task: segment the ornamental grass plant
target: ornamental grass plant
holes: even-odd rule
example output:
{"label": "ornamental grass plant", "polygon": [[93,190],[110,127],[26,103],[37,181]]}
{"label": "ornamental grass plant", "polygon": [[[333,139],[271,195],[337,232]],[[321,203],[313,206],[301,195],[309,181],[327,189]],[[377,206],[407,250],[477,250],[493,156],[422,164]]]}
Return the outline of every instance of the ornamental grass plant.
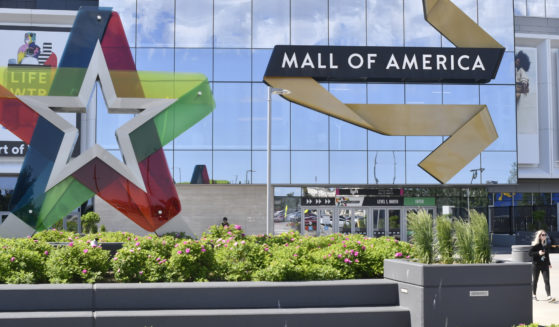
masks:
{"label": "ornamental grass plant", "polygon": [[463,263],[475,263],[473,244],[474,238],[473,232],[469,222],[461,219],[456,219],[453,223],[453,227],[455,231],[455,243],[457,258],[458,262]]}
{"label": "ornamental grass plant", "polygon": [[421,262],[429,264],[434,261],[434,244],[433,221],[432,217],[427,211],[422,209],[416,212],[412,212],[408,213],[408,229],[412,231],[411,237],[411,241],[413,244],[412,252],[414,257]]}
{"label": "ornamental grass plant", "polygon": [[445,215],[437,217],[436,222],[436,248],[438,253],[439,261],[445,264],[450,264],[454,262],[453,256],[454,252],[454,242],[452,232],[452,222],[451,218]]}
{"label": "ornamental grass plant", "polygon": [[488,223],[485,215],[474,210],[470,210],[470,226],[472,231],[473,243],[473,261],[477,263],[489,263],[492,261],[491,252],[491,242],[489,232]]}

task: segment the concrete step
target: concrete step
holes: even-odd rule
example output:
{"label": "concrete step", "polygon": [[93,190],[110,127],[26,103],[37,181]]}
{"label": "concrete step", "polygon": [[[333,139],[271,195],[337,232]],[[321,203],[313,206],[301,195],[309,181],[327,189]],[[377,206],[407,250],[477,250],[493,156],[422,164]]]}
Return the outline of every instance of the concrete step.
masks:
{"label": "concrete step", "polygon": [[[0,313],[0,326],[7,327],[30,327],[41,326],[45,327],[86,326],[104,327],[153,326],[161,327],[182,326],[250,327],[273,326],[281,327],[314,326],[326,327],[377,326],[410,327],[410,314],[408,310],[399,306],[388,306],[386,307],[360,307],[326,308],[265,309],[229,309],[207,310],[187,310],[99,311],[93,313],[89,312],[36,312]],[[87,318],[87,314],[93,316]]]}
{"label": "concrete step", "polygon": [[238,309],[261,308],[302,308],[325,307],[398,306],[399,302],[397,283],[382,279],[365,280],[318,281],[304,282],[218,282],[196,283],[146,283],[142,284],[128,283],[97,284],[31,285],[0,285],[0,312],[21,311],[90,311],[113,310],[168,310],[191,309]]}

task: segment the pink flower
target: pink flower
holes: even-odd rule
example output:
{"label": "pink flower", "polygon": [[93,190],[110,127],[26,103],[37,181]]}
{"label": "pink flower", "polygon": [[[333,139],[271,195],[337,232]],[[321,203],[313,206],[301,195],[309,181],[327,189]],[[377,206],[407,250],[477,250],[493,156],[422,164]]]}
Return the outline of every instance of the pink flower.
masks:
{"label": "pink flower", "polygon": [[348,246],[345,244],[343,244],[343,247],[346,248]]}
{"label": "pink flower", "polygon": [[167,243],[164,239],[162,242],[163,245],[166,245]]}
{"label": "pink flower", "polygon": [[264,248],[264,251],[267,251],[265,252],[269,251],[269,248]]}
{"label": "pink flower", "polygon": [[359,253],[360,252],[355,251],[354,254],[355,257],[357,257]]}
{"label": "pink flower", "polygon": [[87,272],[86,268],[85,270],[84,268],[82,271],[83,274],[86,274]]}
{"label": "pink flower", "polygon": [[181,255],[183,253],[180,249],[179,251],[178,249],[177,254]]}
{"label": "pink flower", "polygon": [[233,235],[232,232],[228,231],[227,234],[229,235]]}
{"label": "pink flower", "polygon": [[295,254],[292,255],[295,257],[299,256],[295,253]]}
{"label": "pink flower", "polygon": [[399,258],[403,256],[404,255],[400,252],[396,252],[395,255],[396,258]]}
{"label": "pink flower", "polygon": [[147,239],[151,240],[153,238],[150,236],[148,236]]}
{"label": "pink flower", "polygon": [[44,251],[44,255],[48,256],[49,254],[49,252],[48,251]]}
{"label": "pink flower", "polygon": [[190,253],[191,249],[190,251],[190,248],[186,248],[185,251],[185,253]]}
{"label": "pink flower", "polygon": [[15,257],[11,257],[10,261],[13,262],[16,258]]}
{"label": "pink flower", "polygon": [[140,242],[136,242],[135,245],[136,246],[140,246]]}
{"label": "pink flower", "polygon": [[241,226],[239,225],[234,225],[234,228],[237,230],[241,230]]}
{"label": "pink flower", "polygon": [[344,261],[345,263],[349,263],[351,261],[347,258],[345,258]]}
{"label": "pink flower", "polygon": [[187,241],[183,241],[183,245],[187,245],[189,243]]}
{"label": "pink flower", "polygon": [[206,252],[206,250],[207,249],[203,248],[201,250],[202,253]]}
{"label": "pink flower", "polygon": [[139,271],[139,275],[142,275],[143,273],[143,271]]}
{"label": "pink flower", "polygon": [[340,254],[338,254],[338,258],[340,258],[341,260],[342,256],[341,254]]}
{"label": "pink flower", "polygon": [[406,255],[406,259],[410,259],[410,258],[409,254],[407,257]]}
{"label": "pink flower", "polygon": [[359,263],[359,260],[357,259],[356,258],[354,262],[356,263]]}
{"label": "pink flower", "polygon": [[241,244],[244,245],[246,243],[243,239],[243,241],[241,241]]}
{"label": "pink flower", "polygon": [[116,257],[114,257],[113,260],[116,261],[119,259]]}
{"label": "pink flower", "polygon": [[71,241],[68,245],[69,247],[73,247],[74,243],[72,242]]}

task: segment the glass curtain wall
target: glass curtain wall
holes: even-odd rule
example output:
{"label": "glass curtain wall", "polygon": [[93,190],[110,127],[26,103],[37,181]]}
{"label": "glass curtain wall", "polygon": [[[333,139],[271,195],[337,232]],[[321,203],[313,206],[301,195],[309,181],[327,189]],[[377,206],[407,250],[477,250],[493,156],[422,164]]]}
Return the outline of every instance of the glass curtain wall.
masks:
{"label": "glass curtain wall", "polygon": [[[425,21],[421,0],[180,0],[100,0],[100,6],[110,6],[120,13],[138,69],[149,70],[205,73],[211,83],[216,103],[215,111],[165,147],[167,158],[176,182],[190,182],[195,165],[205,165],[211,179],[225,183],[266,183],[266,168],[267,88],[262,78],[274,45],[409,46],[452,47],[451,43]],[[418,163],[445,140],[446,136],[384,136],[272,96],[272,184],[439,184],[419,167]],[[455,4],[507,48],[496,79],[483,85],[429,84],[347,84],[327,83],[321,84],[344,103],[467,104],[487,104],[500,137],[452,179],[450,184],[516,183],[516,140],[513,13],[522,1],[527,5],[539,1],[487,0],[454,0]],[[104,109],[104,100],[98,95],[98,142],[111,150],[118,151],[114,131],[126,117],[115,118]],[[474,179],[473,170],[481,171]]]}

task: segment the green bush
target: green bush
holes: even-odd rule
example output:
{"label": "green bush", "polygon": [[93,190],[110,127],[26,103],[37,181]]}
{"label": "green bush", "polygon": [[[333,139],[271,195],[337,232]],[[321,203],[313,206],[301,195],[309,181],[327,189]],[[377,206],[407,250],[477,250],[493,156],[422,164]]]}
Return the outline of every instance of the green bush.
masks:
{"label": "green bush", "polygon": [[175,245],[168,260],[166,276],[168,281],[180,282],[203,281],[212,280],[216,278],[216,262],[214,256],[214,252],[211,245],[205,244],[198,241],[190,240],[185,240]]}
{"label": "green bush", "polygon": [[454,244],[452,234],[452,220],[447,216],[439,216],[436,220],[436,225],[437,241],[436,245],[438,254],[439,254],[439,259],[441,263],[448,264],[453,263]]}
{"label": "green bush", "polygon": [[464,263],[475,263],[473,246],[474,238],[471,226],[469,222],[459,219],[458,219],[453,222],[453,226],[455,231],[455,239],[456,253],[458,257],[459,262]]}
{"label": "green bush", "polygon": [[414,245],[412,251],[414,255],[420,262],[429,264],[433,262],[434,258],[434,253],[433,220],[427,211],[422,209],[417,212],[412,212],[408,213],[408,226],[413,232],[411,236],[411,241]]}
{"label": "green bush", "polygon": [[45,263],[50,254],[53,252],[53,248],[48,243],[41,241],[29,239],[0,239],[0,283],[19,284],[25,284],[42,283],[47,282],[45,267]]}
{"label": "green bush", "polygon": [[33,239],[48,242],[70,242],[77,238],[79,238],[79,234],[74,232],[52,229],[48,229],[50,230],[46,230],[38,232],[33,235]]}
{"label": "green bush", "polygon": [[95,212],[91,211],[81,216],[82,230],[85,233],[97,233],[98,230],[97,225],[100,221],[100,215]]}
{"label": "green bush", "polygon": [[122,248],[118,250],[111,262],[111,266],[113,271],[115,280],[119,282],[155,282],[166,281],[166,269],[169,257],[173,248],[174,242],[170,242],[167,238],[160,238],[149,236],[143,238],[137,237],[132,238],[125,243]]}
{"label": "green bush", "polygon": [[491,242],[489,234],[488,222],[484,214],[478,212],[474,210],[470,210],[470,223],[472,231],[473,243],[473,261],[476,263],[489,263],[492,261],[491,254]]}
{"label": "green bush", "polygon": [[66,246],[61,246],[50,254],[46,262],[46,273],[51,283],[77,283],[82,282],[91,283],[100,281],[107,277],[109,266],[109,252],[103,250],[99,247],[90,246],[88,242],[80,239],[70,243]]}

